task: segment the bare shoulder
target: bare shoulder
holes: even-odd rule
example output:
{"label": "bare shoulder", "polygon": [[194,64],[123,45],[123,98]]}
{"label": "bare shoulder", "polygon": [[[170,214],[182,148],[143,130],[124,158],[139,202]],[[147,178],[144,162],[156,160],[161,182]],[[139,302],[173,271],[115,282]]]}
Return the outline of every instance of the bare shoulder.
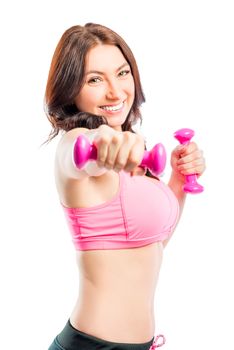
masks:
{"label": "bare shoulder", "polygon": [[64,147],[65,149],[67,145],[73,143],[80,134],[82,134],[86,133],[89,129],[83,128],[75,128],[63,134],[59,142],[58,143],[57,147],[57,151],[56,155],[63,151]]}
{"label": "bare shoulder", "polygon": [[84,133],[89,129],[81,128],[75,128],[63,134],[57,145],[55,156],[54,173],[55,178],[55,182],[57,189],[61,202],[65,204],[67,196],[71,197],[69,194],[75,186],[77,191],[80,186],[85,186],[89,183],[89,178],[82,170],[78,172],[73,163],[72,157],[72,153],[73,145],[76,139],[80,134]]}
{"label": "bare shoulder", "polygon": [[81,170],[79,172],[75,165],[73,159],[73,151],[74,143],[78,136],[87,132],[89,130],[85,128],[75,128],[65,133],[61,138],[58,143],[55,155],[55,175],[60,177],[74,179],[79,180],[83,180],[86,176],[85,172]]}
{"label": "bare shoulder", "polygon": [[100,176],[96,177],[89,176],[81,181],[67,178],[56,177],[56,183],[57,189],[61,203],[67,207],[78,208],[87,208],[105,203],[114,197],[118,191],[119,187],[119,175],[113,171],[107,171],[106,173]]}
{"label": "bare shoulder", "polygon": [[[73,145],[77,137],[81,134],[85,133],[90,129],[80,128],[76,128],[68,132],[62,136],[57,146],[55,161],[55,181],[60,201],[64,205],[68,207],[90,207],[105,202],[114,196],[118,189],[119,183],[119,175],[113,171],[108,171],[104,174],[99,176],[88,176],[85,172],[82,176],[82,170],[79,170],[79,176],[76,177],[77,169],[72,169],[71,162],[71,157]],[[66,171],[70,166],[70,172]]]}

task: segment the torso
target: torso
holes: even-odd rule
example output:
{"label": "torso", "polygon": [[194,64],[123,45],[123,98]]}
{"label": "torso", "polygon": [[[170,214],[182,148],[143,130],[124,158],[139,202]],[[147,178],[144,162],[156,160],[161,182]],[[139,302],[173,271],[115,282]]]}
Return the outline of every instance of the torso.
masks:
{"label": "torso", "polygon": [[[114,342],[141,343],[150,341],[154,335],[155,328],[154,311],[154,297],[163,255],[163,246],[160,241],[143,247],[117,250],[105,250],[77,251],[76,255],[79,274],[79,294],[70,318],[71,324],[81,331],[105,340]],[[99,177],[88,178],[83,184],[76,180],[63,180],[56,171],[56,182],[61,202],[67,207],[88,207],[106,202],[115,196],[119,187],[119,175],[113,171],[110,171]],[[151,181],[158,181],[153,179],[147,178]]]}

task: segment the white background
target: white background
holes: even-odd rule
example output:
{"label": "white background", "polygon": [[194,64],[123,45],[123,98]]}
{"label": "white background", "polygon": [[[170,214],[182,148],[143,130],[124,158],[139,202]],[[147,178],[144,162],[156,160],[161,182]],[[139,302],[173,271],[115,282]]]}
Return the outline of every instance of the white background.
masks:
{"label": "white background", "polygon": [[[164,261],[156,294],[155,312],[156,318],[156,333],[164,333],[167,339],[165,350],[234,349],[233,328],[234,323],[233,250],[234,243],[233,214],[233,148],[231,120],[234,112],[234,51],[233,47],[234,27],[233,2],[225,0],[169,1],[68,1],[32,2],[28,1],[8,1],[0,10],[1,62],[1,122],[0,152],[1,156],[1,220],[0,225],[1,237],[0,250],[1,286],[0,293],[1,349],[45,350],[68,319],[78,292],[78,273],[75,262],[75,253],[55,189],[53,174],[53,162],[57,139],[47,146],[40,146],[50,133],[50,126],[43,112],[43,97],[50,63],[55,47],[63,32],[72,25],[93,22],[104,24],[116,31],[125,39],[133,51],[137,60],[147,101],[143,108],[143,125],[141,129],[147,140],[148,148],[160,141],[166,146],[168,155],[177,144],[172,132],[182,127],[193,128],[196,132],[194,139],[205,152],[207,163],[207,171],[199,180],[206,187],[203,194],[188,197],[183,217],[171,241],[165,251]],[[163,178],[166,182],[170,173],[169,161]]]}

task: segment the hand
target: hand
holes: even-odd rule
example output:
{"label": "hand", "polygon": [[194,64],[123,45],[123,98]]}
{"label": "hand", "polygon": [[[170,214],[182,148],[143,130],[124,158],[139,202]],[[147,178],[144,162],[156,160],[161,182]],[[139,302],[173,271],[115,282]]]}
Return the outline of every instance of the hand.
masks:
{"label": "hand", "polygon": [[142,160],[144,153],[144,138],[140,135],[129,132],[128,131],[122,132],[117,131],[110,127],[106,125],[101,125],[98,129],[97,134],[93,142],[97,148],[97,162],[99,166],[118,172],[124,170],[127,172],[133,172],[133,174],[144,174],[144,170],[138,167]]}
{"label": "hand", "polygon": [[183,181],[185,180],[185,175],[193,174],[197,174],[198,178],[202,175],[206,168],[202,150],[199,149],[196,143],[191,142],[187,145],[180,145],[175,148],[172,152],[171,157],[171,163],[172,169],[174,173],[177,177]]}

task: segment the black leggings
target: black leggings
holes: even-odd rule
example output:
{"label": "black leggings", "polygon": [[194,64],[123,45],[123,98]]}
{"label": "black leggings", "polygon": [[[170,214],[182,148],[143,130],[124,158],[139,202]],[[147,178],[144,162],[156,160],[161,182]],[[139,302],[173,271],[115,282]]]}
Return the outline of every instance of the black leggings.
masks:
{"label": "black leggings", "polygon": [[56,337],[53,342],[50,346],[48,350],[149,350],[152,344],[153,344],[154,338],[150,341],[146,343],[135,344],[125,343],[116,343],[104,340],[87,334],[76,329],[71,325],[70,321],[69,319],[63,330]]}

